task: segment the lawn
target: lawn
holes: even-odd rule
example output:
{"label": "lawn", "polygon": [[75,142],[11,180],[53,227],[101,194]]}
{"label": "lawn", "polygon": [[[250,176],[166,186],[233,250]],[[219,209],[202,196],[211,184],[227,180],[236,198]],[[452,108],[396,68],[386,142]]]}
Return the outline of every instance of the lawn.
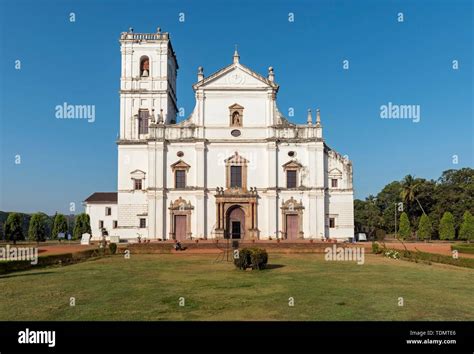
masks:
{"label": "lawn", "polygon": [[[474,270],[439,264],[428,265],[384,258],[380,256],[366,255],[364,266],[350,262],[326,262],[322,254],[270,254],[270,269],[262,271],[238,271],[230,262],[214,263],[215,255],[155,255],[133,255],[129,260],[119,255],[62,267],[52,267],[8,274],[0,277],[0,320],[472,320],[474,316]],[[75,297],[75,307],[70,306],[70,297]],[[403,297],[404,306],[398,306],[399,297]],[[289,306],[289,297],[294,298],[294,306]],[[179,306],[180,298],[184,298],[184,306]]]}

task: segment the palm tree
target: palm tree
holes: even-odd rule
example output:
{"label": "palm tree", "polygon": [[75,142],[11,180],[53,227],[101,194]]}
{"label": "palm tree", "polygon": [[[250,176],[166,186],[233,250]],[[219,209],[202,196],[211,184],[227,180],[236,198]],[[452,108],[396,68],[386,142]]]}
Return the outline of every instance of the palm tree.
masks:
{"label": "palm tree", "polygon": [[421,182],[416,180],[412,175],[406,175],[401,184],[402,189],[400,195],[402,199],[402,200],[407,206],[411,205],[414,201],[416,201],[420,207],[424,215],[425,214],[426,214],[423,208],[418,200],[416,196],[417,194],[417,190],[421,184]]}

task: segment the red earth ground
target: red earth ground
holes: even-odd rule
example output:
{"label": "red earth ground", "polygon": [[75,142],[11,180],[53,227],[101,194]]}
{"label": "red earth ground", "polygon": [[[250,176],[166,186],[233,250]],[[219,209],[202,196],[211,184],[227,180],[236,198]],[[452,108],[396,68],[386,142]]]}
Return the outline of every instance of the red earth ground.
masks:
{"label": "red earth ground", "polygon": [[[409,251],[419,251],[439,254],[451,256],[452,254],[451,247],[452,243],[444,242],[431,242],[427,243],[421,242],[412,242],[404,244]],[[38,247],[40,255],[45,255],[67,253],[72,253],[98,247],[94,244],[86,246],[75,243],[73,244],[58,244],[54,245],[50,244]],[[217,254],[222,252],[222,248],[194,248],[176,252],[173,249],[172,253],[181,254],[187,254],[191,253],[196,254],[201,254],[208,253]],[[386,242],[385,245],[388,248],[403,250],[404,248],[403,244],[399,242]],[[356,243],[356,245],[361,246],[363,245],[367,252],[371,252],[371,242]],[[474,254],[459,253],[459,257],[474,258]],[[204,245],[214,243],[214,241],[209,240],[200,240],[199,243]],[[274,240],[270,241],[264,240],[266,241],[258,241],[260,247],[262,243],[267,244],[278,243]],[[313,242],[321,245],[325,244],[329,246],[333,243],[323,242]],[[309,243],[309,241],[303,240],[299,240],[294,243]],[[161,241],[162,244],[172,244],[172,241]],[[281,246],[288,242],[282,241]],[[287,244],[291,249],[291,243]],[[250,242],[247,246],[252,246]],[[182,244],[186,246],[187,242]]]}

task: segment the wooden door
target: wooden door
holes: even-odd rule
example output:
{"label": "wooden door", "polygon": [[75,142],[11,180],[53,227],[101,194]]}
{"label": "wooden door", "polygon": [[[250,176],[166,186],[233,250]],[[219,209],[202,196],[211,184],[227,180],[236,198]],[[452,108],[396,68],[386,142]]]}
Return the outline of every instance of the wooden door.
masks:
{"label": "wooden door", "polygon": [[186,231],[187,233],[186,226],[186,215],[175,215],[175,234],[176,240],[181,241],[185,240],[186,238]]}
{"label": "wooden door", "polygon": [[298,215],[286,215],[286,231],[287,239],[290,240],[296,240],[298,237]]}

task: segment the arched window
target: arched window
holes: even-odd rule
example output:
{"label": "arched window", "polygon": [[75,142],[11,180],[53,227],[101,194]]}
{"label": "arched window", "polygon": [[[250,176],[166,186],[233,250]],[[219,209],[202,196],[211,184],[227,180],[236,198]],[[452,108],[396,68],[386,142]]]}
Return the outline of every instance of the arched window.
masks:
{"label": "arched window", "polygon": [[145,56],[141,58],[140,63],[140,77],[148,77],[149,75],[150,65],[150,61],[148,57],[146,56]]}

